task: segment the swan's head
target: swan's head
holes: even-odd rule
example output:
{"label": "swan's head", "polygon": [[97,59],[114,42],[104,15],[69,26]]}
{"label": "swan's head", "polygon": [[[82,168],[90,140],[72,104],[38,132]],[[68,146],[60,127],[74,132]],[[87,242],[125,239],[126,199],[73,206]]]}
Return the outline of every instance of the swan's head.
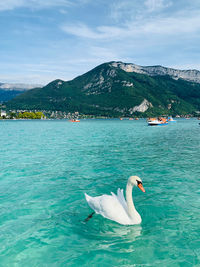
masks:
{"label": "swan's head", "polygon": [[128,181],[132,186],[136,186],[143,192],[145,192],[145,189],[143,187],[142,181],[140,177],[136,176],[130,176]]}

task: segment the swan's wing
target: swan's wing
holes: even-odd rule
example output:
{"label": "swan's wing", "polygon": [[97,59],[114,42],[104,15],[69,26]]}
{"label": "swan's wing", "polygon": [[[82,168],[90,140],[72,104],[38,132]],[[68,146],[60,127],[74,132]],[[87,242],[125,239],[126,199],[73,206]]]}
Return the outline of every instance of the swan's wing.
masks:
{"label": "swan's wing", "polygon": [[122,224],[129,224],[130,220],[130,219],[124,207],[119,200],[118,196],[116,196],[113,192],[112,195],[104,195],[96,197],[91,197],[86,194],[85,195],[87,201],[89,206],[98,214],[102,215],[104,217]]}
{"label": "swan's wing", "polygon": [[123,190],[123,189],[118,188],[117,193],[117,195],[112,192],[111,191],[111,195],[117,199],[118,199],[118,200],[126,211],[127,211],[127,203],[124,197]]}
{"label": "swan's wing", "polygon": [[118,188],[117,193],[117,197],[121,204],[124,208],[127,212],[127,203],[124,197],[123,190],[123,189]]}

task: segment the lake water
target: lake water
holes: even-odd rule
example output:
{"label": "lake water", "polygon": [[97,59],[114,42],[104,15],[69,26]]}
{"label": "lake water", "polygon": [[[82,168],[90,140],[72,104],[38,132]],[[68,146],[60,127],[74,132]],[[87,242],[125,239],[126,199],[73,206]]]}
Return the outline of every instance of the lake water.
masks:
{"label": "lake water", "polygon": [[[200,266],[200,128],[198,120],[194,119],[187,120],[179,119],[176,123],[161,127],[148,127],[145,120],[134,121],[122,120],[83,120],[79,123],[71,123],[67,121],[0,121],[1,136],[0,141],[0,266],[7,266],[160,266]],[[97,215],[85,224],[84,220],[91,211],[84,198],[84,191],[93,196],[117,191],[118,187],[125,188],[129,175],[139,175],[142,179],[146,193],[142,193],[138,188],[134,188],[133,195],[135,205],[142,218],[142,225],[130,226],[123,226]]]}

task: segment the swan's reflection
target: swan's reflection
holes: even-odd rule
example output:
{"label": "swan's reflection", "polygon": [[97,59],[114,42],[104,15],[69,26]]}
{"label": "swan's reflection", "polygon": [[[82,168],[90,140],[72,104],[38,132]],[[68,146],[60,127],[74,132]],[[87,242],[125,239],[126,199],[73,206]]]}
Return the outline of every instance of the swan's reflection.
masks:
{"label": "swan's reflection", "polygon": [[124,226],[122,227],[121,225],[117,227],[114,227],[112,231],[108,231],[107,234],[111,237],[122,237],[130,240],[135,241],[137,237],[139,237],[141,234],[142,229],[141,225],[129,226]]}
{"label": "swan's reflection", "polygon": [[86,223],[82,220],[77,220],[78,216],[73,216],[74,220],[71,221],[70,225],[72,226],[71,230],[78,236],[79,244],[84,250],[86,245],[86,239],[87,241],[87,249],[91,251],[96,251],[105,250],[106,252],[121,253],[134,253],[136,246],[136,244],[140,239],[143,230],[141,225],[133,225],[131,226],[121,225],[104,218],[100,216],[94,216],[91,220]]}
{"label": "swan's reflection", "polygon": [[117,251],[123,253],[129,253],[134,251],[134,244],[137,239],[141,236],[142,228],[140,225],[132,226],[118,226],[118,225],[114,227],[112,225],[112,231],[109,230],[104,232],[104,239],[103,237],[101,243],[98,244],[98,248],[101,249],[105,249],[108,251],[113,251],[111,252]]}

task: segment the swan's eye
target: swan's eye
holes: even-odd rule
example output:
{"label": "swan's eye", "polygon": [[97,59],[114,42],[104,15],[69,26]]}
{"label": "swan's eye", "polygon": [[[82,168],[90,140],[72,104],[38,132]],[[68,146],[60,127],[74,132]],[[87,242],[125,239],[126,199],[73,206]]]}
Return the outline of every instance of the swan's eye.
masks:
{"label": "swan's eye", "polygon": [[141,181],[136,180],[139,186],[139,184],[143,184],[142,183]]}

